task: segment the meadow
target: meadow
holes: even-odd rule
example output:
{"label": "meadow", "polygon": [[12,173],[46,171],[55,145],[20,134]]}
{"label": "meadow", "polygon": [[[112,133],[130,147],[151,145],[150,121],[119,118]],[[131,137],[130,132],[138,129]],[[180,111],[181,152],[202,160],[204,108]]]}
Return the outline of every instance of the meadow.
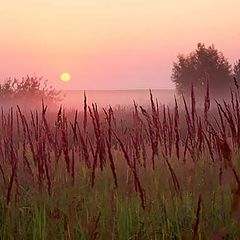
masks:
{"label": "meadow", "polygon": [[134,102],[131,108],[98,108],[97,104],[88,104],[86,95],[82,110],[68,111],[60,107],[56,113],[48,110],[43,101],[41,111],[24,111],[21,107],[2,109],[0,116],[0,186],[1,190],[0,201],[0,239],[105,239],[117,239],[121,240],[134,239],[240,239],[240,163],[239,159],[240,137],[240,93],[238,88],[231,91],[230,101],[211,99],[208,88],[201,108],[192,88],[191,97],[174,100],[174,106],[160,105],[150,91],[149,96],[149,107],[143,107]]}

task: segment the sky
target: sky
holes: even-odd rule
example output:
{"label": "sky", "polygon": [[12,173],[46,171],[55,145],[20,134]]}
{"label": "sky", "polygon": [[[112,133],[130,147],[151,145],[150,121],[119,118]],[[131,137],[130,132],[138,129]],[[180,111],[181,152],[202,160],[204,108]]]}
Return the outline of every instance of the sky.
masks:
{"label": "sky", "polygon": [[[70,89],[100,90],[113,89],[170,89],[175,87],[171,81],[171,71],[173,63],[180,53],[187,54],[195,49],[198,41],[208,45],[213,44],[233,63],[240,58],[240,0],[203,0],[199,1],[193,0],[10,0],[1,0],[0,7],[0,81],[2,82],[9,77],[18,78],[28,75],[41,76],[56,88],[65,90]],[[62,72],[70,72],[72,81],[62,83],[60,76]]]}

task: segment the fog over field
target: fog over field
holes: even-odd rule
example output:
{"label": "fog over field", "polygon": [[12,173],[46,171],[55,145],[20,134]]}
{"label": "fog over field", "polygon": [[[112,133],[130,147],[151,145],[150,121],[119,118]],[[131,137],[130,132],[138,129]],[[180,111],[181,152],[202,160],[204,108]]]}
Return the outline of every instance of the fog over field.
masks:
{"label": "fog over field", "polygon": [[[113,107],[120,106],[127,106],[132,105],[133,101],[140,105],[144,106],[149,105],[149,90],[144,90],[100,90],[96,91],[92,90],[85,91],[87,97],[88,103],[97,103],[98,107],[103,107],[109,105]],[[74,91],[70,90],[68,91],[63,91],[62,93],[64,96],[62,103],[65,107],[70,108],[83,108],[83,102],[84,90],[78,90]],[[164,104],[170,104],[173,102],[176,91],[171,89],[152,89],[153,97],[158,99],[159,103]]]}

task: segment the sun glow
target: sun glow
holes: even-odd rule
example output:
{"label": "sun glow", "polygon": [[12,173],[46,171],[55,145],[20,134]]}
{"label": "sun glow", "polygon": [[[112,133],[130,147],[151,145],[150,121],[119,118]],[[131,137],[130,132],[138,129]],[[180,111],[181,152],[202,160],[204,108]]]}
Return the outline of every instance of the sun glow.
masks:
{"label": "sun glow", "polygon": [[66,82],[70,81],[71,79],[71,75],[69,73],[65,72],[63,73],[62,73],[60,77],[61,81]]}

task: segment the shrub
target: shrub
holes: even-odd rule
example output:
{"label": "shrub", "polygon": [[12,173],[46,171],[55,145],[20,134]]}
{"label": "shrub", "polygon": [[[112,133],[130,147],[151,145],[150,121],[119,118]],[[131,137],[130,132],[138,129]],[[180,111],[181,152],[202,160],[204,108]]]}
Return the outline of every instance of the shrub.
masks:
{"label": "shrub", "polygon": [[13,79],[10,78],[1,84],[0,85],[0,98],[1,104],[6,105],[13,105],[17,104],[20,105],[24,104],[25,108],[27,106],[32,107],[38,105],[42,100],[51,107],[61,100],[60,93],[62,93],[51,86],[48,86],[48,81],[46,80],[44,81],[42,77],[37,77],[35,76],[31,77],[27,75],[20,80],[15,78]]}

